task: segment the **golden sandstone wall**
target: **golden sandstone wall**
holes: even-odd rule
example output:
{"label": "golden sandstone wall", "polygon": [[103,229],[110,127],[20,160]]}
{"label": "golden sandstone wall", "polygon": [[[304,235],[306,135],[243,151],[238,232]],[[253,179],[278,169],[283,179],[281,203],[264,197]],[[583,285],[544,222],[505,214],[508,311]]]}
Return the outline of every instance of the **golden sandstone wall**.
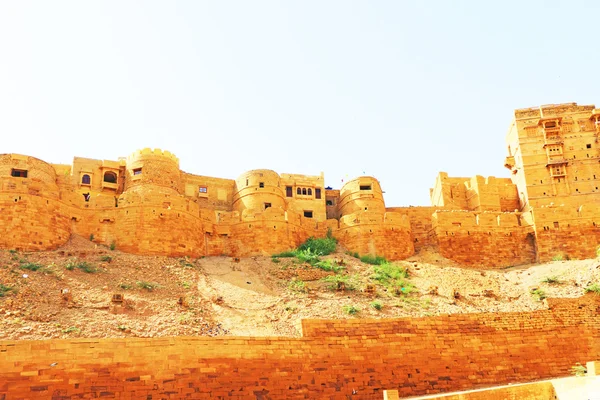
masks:
{"label": "golden sandstone wall", "polygon": [[34,399],[88,397],[153,398],[238,399],[382,399],[384,390],[397,389],[402,397],[519,382],[569,375],[570,366],[600,357],[600,304],[597,296],[589,295],[578,299],[549,300],[550,309],[528,313],[459,314],[439,317],[372,320],[302,320],[303,334],[302,338],[268,337],[245,337],[211,338],[189,337],[142,339],[87,339],[32,341],[0,341],[0,398],[25,398]]}
{"label": "golden sandstone wall", "polygon": [[160,254],[176,256],[229,255],[235,256],[264,255],[294,248],[310,236],[325,236],[329,230],[350,252],[383,256],[393,260],[406,258],[426,247],[437,247],[442,255],[466,266],[492,268],[549,260],[557,256],[577,258],[595,257],[600,240],[600,147],[600,111],[594,107],[570,103],[517,110],[506,139],[509,153],[504,165],[512,171],[510,178],[482,177],[452,177],[441,171],[430,193],[431,207],[386,207],[380,184],[375,178],[364,176],[348,181],[338,190],[326,188],[323,175],[280,174],[266,169],[245,172],[234,180],[190,174],[179,170],[179,159],[169,151],[144,149],[116,161],[75,157],[72,165],[52,165],[32,157],[10,154],[0,155],[0,247],[36,250],[56,248],[65,242],[71,233],[94,237],[95,241],[106,244],[114,243],[122,250],[142,254]]}

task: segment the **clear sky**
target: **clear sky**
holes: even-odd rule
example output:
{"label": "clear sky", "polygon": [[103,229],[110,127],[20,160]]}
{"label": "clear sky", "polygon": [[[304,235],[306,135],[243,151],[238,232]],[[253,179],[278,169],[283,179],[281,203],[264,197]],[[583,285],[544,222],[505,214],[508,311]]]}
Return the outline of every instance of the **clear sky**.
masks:
{"label": "clear sky", "polygon": [[113,160],[144,147],[157,147],[175,152],[185,172],[233,179],[249,169],[264,168],[283,173],[319,174],[323,170],[328,185],[338,189],[346,176],[372,175],[380,179],[388,206],[429,205],[429,191],[439,170],[454,176],[509,176],[503,164],[507,149],[503,141],[515,109],[553,103],[600,104],[600,3],[596,1],[324,1],[43,1],[0,1],[0,153],[22,153],[55,163],[71,164],[73,156]]}

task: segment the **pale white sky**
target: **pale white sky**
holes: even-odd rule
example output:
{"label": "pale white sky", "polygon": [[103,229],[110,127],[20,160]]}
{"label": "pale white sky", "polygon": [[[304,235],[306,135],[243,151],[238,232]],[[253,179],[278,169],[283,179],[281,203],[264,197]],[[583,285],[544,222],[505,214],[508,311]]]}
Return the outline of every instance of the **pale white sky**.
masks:
{"label": "pale white sky", "polygon": [[325,174],[326,184],[339,189],[345,176],[373,175],[381,181],[388,206],[429,205],[429,191],[439,170],[454,176],[491,175],[509,177],[502,164],[507,151],[503,140],[515,108],[565,102],[600,103],[599,23],[600,7],[596,1],[214,1],[0,1],[0,153],[22,153],[56,163],[71,163],[74,156],[113,160],[144,147],[160,147],[179,155],[183,171],[233,179],[248,169],[267,168],[282,173]]}

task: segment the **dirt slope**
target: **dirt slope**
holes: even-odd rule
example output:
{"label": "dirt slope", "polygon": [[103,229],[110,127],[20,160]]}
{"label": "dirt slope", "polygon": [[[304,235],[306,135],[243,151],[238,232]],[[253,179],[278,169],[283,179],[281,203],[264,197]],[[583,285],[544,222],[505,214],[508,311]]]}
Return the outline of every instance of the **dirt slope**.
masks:
{"label": "dirt slope", "polygon": [[[392,289],[373,280],[374,267],[341,252],[325,257],[343,266],[338,275],[351,277],[346,288],[354,285],[356,290],[330,290],[321,278],[335,274],[315,268],[291,258],[252,257],[238,260],[227,257],[210,257],[194,259],[131,255],[97,245],[84,238],[73,236],[68,244],[56,251],[26,253],[4,250],[0,251],[0,305],[0,339],[43,339],[47,338],[206,335],[296,336],[300,334],[298,321],[303,318],[380,318],[410,316],[425,316],[453,313],[527,311],[546,308],[546,303],[539,297],[579,297],[591,283],[600,283],[600,260],[564,261],[493,271],[461,269],[429,248],[397,265],[408,269],[411,292],[394,294]],[[123,302],[113,302],[113,295],[123,295]]]}

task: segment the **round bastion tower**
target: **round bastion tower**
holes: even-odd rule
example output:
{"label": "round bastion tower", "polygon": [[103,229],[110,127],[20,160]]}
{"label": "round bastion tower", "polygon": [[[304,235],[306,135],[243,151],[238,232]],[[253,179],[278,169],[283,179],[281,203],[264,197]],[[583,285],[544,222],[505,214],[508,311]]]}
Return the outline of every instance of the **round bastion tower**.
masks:
{"label": "round bastion tower", "polygon": [[236,181],[236,188],[233,198],[233,209],[241,213],[245,210],[251,210],[262,211],[269,207],[285,209],[285,203],[284,194],[280,184],[280,178],[278,174],[271,170],[261,169],[259,170],[252,170],[240,175]]}
{"label": "round bastion tower", "polygon": [[151,185],[171,189],[181,194],[181,175],[179,167],[179,159],[172,153],[158,149],[145,148],[137,151],[128,156],[126,160],[126,173],[124,190],[127,191],[138,186]]}
{"label": "round bastion tower", "polygon": [[383,215],[385,212],[385,205],[381,188],[379,182],[375,177],[363,176],[347,182],[340,190],[340,198],[338,208],[341,216],[367,211],[371,213],[378,213]]}

